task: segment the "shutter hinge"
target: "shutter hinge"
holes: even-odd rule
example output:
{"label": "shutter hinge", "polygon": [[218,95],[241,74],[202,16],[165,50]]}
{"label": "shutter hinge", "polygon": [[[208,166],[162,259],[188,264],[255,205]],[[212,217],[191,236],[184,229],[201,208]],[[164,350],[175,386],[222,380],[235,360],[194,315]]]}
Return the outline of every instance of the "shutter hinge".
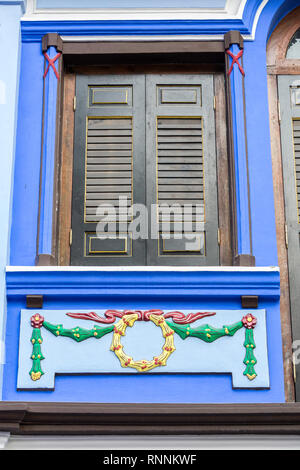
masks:
{"label": "shutter hinge", "polygon": [[73,110],[75,113],[76,109],[77,101],[76,96],[74,96],[73,101]]}
{"label": "shutter hinge", "polygon": [[69,244],[71,247],[72,243],[72,229],[70,229],[69,236]]}
{"label": "shutter hinge", "polygon": [[216,96],[214,96],[213,101],[213,109],[216,110]]}
{"label": "shutter hinge", "polygon": [[221,232],[219,228],[218,229],[217,235],[218,241],[218,245],[222,244],[221,243]]}
{"label": "shutter hinge", "polygon": [[288,248],[288,227],[286,223],[285,225],[285,238],[286,248]]}
{"label": "shutter hinge", "polygon": [[279,100],[278,102],[278,117],[280,123],[281,121],[281,108]]}

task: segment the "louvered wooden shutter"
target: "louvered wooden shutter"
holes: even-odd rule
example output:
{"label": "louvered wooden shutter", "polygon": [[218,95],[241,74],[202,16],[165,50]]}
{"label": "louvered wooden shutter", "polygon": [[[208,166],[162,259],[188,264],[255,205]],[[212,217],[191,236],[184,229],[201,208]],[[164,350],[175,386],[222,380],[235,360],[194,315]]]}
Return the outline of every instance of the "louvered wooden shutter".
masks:
{"label": "louvered wooden shutter", "polygon": [[[202,221],[204,221],[204,195],[202,130],[202,118],[157,118],[157,154],[158,166],[157,170],[158,196],[158,201],[160,208],[164,203],[171,204],[177,203],[181,205],[188,204],[196,200],[202,208]],[[182,213],[176,217],[179,221],[183,220],[184,214]],[[186,215],[192,222],[192,211],[190,216]],[[163,220],[163,214],[160,212],[160,220]]]}
{"label": "louvered wooden shutter", "polygon": [[[281,115],[281,141],[284,188],[286,227],[286,233],[288,245],[288,258],[289,278],[293,336],[294,340],[298,341],[300,337],[300,291],[299,287],[300,273],[300,221],[299,217],[300,201],[300,76],[278,76],[278,86]],[[296,364],[297,379],[296,386],[296,395],[297,401],[300,401],[300,365]]]}
{"label": "louvered wooden shutter", "polygon": [[[133,240],[128,230],[132,217],[130,206],[134,203],[145,204],[145,128],[144,124],[145,108],[145,80],[143,76],[124,76],[124,78],[112,76],[77,76],[76,85],[77,106],[75,118],[75,142],[73,184],[72,219],[73,242],[71,249],[71,263],[77,265],[128,265],[145,264],[145,240]],[[104,217],[107,222],[115,222],[115,225],[103,227],[103,233],[96,226]],[[120,197],[124,206],[120,207]],[[104,236],[99,239],[99,234]],[[137,180],[140,184],[134,184]]]}
{"label": "louvered wooden shutter", "polygon": [[[125,76],[78,76],[76,82],[77,107],[75,117],[75,144],[73,182],[72,218],[73,241],[71,249],[71,264],[78,265],[218,265],[216,167],[213,98],[213,77],[204,75]],[[133,204],[143,204],[147,206],[149,216],[148,223],[149,228],[148,239],[135,239],[130,231],[126,233],[133,215],[125,216],[119,206],[119,197],[126,197],[126,209]],[[115,207],[117,236],[114,230],[104,241],[96,229],[101,216],[99,206],[104,210],[106,206]],[[180,207],[180,212],[176,210],[168,226],[169,212],[168,206]],[[178,224],[190,223],[188,228],[181,226],[185,234],[181,238]],[[108,212],[106,220],[111,220]]]}
{"label": "louvered wooden shutter", "polygon": [[[97,207],[100,205],[104,207],[111,205],[118,208],[119,196],[127,197],[127,206],[132,204],[132,118],[101,119],[93,118],[88,118],[87,146],[87,161],[85,178],[86,182],[85,205],[85,222],[97,222]],[[117,217],[117,223],[121,220]],[[126,221],[128,216],[126,213]]]}
{"label": "louvered wooden shutter", "polygon": [[[300,221],[299,217],[300,215],[300,118],[294,118],[292,122],[293,126],[293,134],[294,156],[295,173],[296,183],[297,203],[298,217],[298,224]],[[299,88],[299,96],[300,94],[300,86]],[[299,104],[300,106],[300,101]]]}
{"label": "louvered wooden shutter", "polygon": [[157,204],[156,222],[157,222],[156,240],[149,240],[147,252],[149,264],[174,265],[215,265],[219,263],[216,169],[215,137],[213,101],[213,77],[204,75],[151,75],[146,78],[147,143],[146,147],[147,171],[147,205]]}

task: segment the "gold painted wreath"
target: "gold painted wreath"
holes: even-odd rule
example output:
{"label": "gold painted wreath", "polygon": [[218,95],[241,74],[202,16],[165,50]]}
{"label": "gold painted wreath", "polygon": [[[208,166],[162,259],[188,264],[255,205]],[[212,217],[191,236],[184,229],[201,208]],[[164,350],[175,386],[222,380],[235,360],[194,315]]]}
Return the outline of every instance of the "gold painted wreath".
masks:
{"label": "gold painted wreath", "polygon": [[111,349],[115,353],[119,360],[122,367],[128,367],[133,368],[140,372],[146,372],[160,366],[165,366],[170,355],[175,351],[173,334],[174,336],[174,331],[168,326],[163,316],[159,315],[150,315],[149,318],[155,325],[160,327],[165,341],[161,354],[150,361],[142,360],[134,361],[132,357],[128,356],[124,351],[121,342],[121,336],[125,336],[126,328],[134,325],[135,321],[139,318],[137,314],[129,314],[123,316],[121,320],[115,325]]}

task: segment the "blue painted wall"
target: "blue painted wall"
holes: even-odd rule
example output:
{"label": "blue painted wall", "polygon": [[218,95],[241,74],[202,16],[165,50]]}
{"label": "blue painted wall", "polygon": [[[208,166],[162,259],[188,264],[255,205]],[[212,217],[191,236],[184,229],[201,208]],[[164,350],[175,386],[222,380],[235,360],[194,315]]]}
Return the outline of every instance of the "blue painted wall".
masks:
{"label": "blue painted wall", "polygon": [[262,13],[258,23],[255,40],[245,42],[244,63],[246,74],[245,78],[246,100],[247,130],[249,158],[249,170],[251,205],[253,253],[256,258],[256,266],[271,265],[278,265],[277,252],[273,190],[272,166],[270,142],[269,114],[268,99],[266,56],[267,40],[279,21],[293,9],[300,5],[300,0],[270,0]]}
{"label": "blue painted wall", "polygon": [[[33,22],[25,22],[22,26],[25,41],[22,50],[22,55],[18,133],[16,160],[15,188],[13,211],[14,215],[11,236],[11,265],[34,265],[36,249],[37,213],[40,161],[42,98],[42,81],[43,60],[40,41],[43,34],[49,31],[58,31],[64,34],[101,34],[101,30],[108,32],[107,27],[114,34],[125,34],[135,34],[137,30],[141,34],[161,34],[163,28],[166,34],[176,33],[180,22],[167,25],[156,22],[93,22]],[[263,11],[259,21],[255,41],[245,41],[244,61],[246,73],[245,77],[250,186],[251,190],[251,211],[253,251],[258,266],[278,265],[277,255],[272,172],[270,145],[266,63],[266,43],[270,32],[282,17],[293,8],[300,4],[299,0],[270,0]],[[206,35],[210,28],[211,33],[222,32],[233,27],[232,22],[198,22],[194,27],[191,21],[187,22],[182,21],[180,28],[181,34],[195,32],[193,28]],[[253,22],[254,14],[261,1],[249,0],[245,9],[248,27]],[[240,25],[235,26],[240,29]]]}
{"label": "blue painted wall", "polygon": [[20,2],[0,1],[0,53],[2,60],[2,64],[0,68],[0,138],[1,146],[0,169],[0,216],[1,224],[0,247],[0,391],[2,384],[2,367],[4,359],[3,354],[3,341],[5,333],[6,309],[5,267],[9,262],[9,242],[10,236],[14,162],[18,87],[19,81],[20,39],[20,19],[24,2]]}
{"label": "blue painted wall", "polygon": [[20,73],[22,78],[20,82],[18,117],[18,135],[16,147],[16,154],[13,213],[11,236],[11,258],[10,263],[14,265],[34,265],[36,253],[38,206],[41,148],[42,124],[43,78],[44,59],[41,49],[41,44],[34,43],[23,45],[22,50],[21,69]]}
{"label": "blue painted wall", "polygon": [[[13,221],[11,235],[11,265],[33,266],[35,261],[40,163],[43,72],[43,62],[40,39],[47,31],[57,31],[68,34],[121,34],[177,34],[192,33],[197,34],[218,33],[222,34],[229,29],[234,28],[247,32],[251,31],[255,11],[261,1],[249,0],[244,20],[239,22],[178,22],[174,23],[150,22],[116,22],[112,23],[92,22],[80,22],[80,24],[47,22],[43,25],[39,22],[25,22],[22,26],[24,33],[22,52],[20,94],[18,116],[18,130],[13,211]],[[169,377],[163,376],[126,378],[101,376],[81,377],[57,377],[56,392],[16,392],[16,369],[18,349],[19,313],[24,306],[25,290],[20,294],[10,295],[6,343],[8,360],[5,371],[5,386],[3,400],[80,401],[84,395],[84,401],[127,401],[138,402],[149,401],[172,402],[182,401],[191,402],[267,402],[284,400],[279,305],[278,299],[266,300],[259,307],[268,309],[268,336],[270,351],[271,390],[254,392],[232,390],[230,376],[205,376]],[[266,60],[266,45],[268,37],[278,22],[292,9],[300,4],[299,0],[270,0],[262,13],[258,23],[255,41],[246,41],[244,57],[249,162],[253,251],[258,266],[278,265],[277,255],[269,124]],[[87,307],[87,297],[83,294],[76,300],[65,297],[45,296],[45,308],[90,308],[127,307],[198,308],[201,300],[201,308],[240,308],[240,302],[237,298],[217,297],[206,297],[196,301],[193,293],[187,291],[183,298],[166,299],[144,296],[142,300],[138,291],[130,296],[101,299],[95,295]],[[134,283],[133,278],[128,273],[128,283]],[[216,289],[216,296],[221,294]]]}

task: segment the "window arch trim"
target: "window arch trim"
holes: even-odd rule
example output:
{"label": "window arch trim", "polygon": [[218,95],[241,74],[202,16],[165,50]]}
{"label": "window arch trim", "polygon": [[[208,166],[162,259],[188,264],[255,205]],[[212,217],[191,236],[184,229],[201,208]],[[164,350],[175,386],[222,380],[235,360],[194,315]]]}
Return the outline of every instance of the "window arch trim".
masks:
{"label": "window arch trim", "polygon": [[272,34],[269,40],[267,48],[267,65],[269,74],[299,74],[300,59],[290,59],[286,58],[287,49],[293,37],[299,28],[300,20],[300,6],[287,15],[281,23],[277,27]]}

